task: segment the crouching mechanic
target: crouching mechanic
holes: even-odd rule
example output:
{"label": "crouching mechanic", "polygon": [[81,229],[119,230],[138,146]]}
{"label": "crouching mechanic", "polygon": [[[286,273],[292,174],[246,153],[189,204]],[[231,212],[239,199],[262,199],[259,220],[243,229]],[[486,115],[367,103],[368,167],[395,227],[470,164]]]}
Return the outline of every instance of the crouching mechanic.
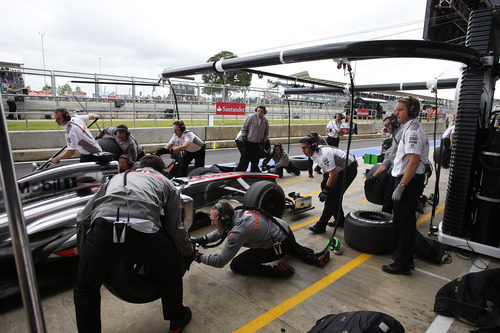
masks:
{"label": "crouching mechanic", "polygon": [[[341,204],[341,199],[345,191],[356,177],[358,164],[355,158],[351,156],[347,156],[346,152],[334,146],[318,146],[315,140],[310,136],[305,136],[300,141],[301,147],[305,155],[311,157],[316,164],[322,168],[324,172],[321,187],[322,191],[319,195],[319,200],[325,203],[322,214],[318,222],[308,229],[315,233],[324,233],[329,220],[333,215],[335,218],[335,223],[339,226],[343,226],[345,216]],[[343,177],[346,177],[345,186],[342,190],[343,182]],[[347,158],[347,169],[344,170],[346,163]]]}
{"label": "crouching mechanic", "polygon": [[[273,146],[273,152],[263,161],[262,166],[262,170],[269,170],[270,173],[277,174],[281,179],[283,176],[283,168],[289,173],[293,173],[298,176],[300,175],[300,170],[290,161],[287,153],[282,149],[282,144],[278,143]],[[270,166],[267,165],[272,158],[274,162],[274,165]]]}
{"label": "crouching mechanic", "polygon": [[92,223],[92,227],[86,238],[79,260],[79,268],[74,295],[78,332],[101,332],[100,303],[100,289],[106,277],[110,274],[114,262],[121,257],[143,263],[148,267],[153,279],[157,284],[162,303],[164,320],[170,320],[170,332],[181,332],[183,327],[191,320],[191,310],[183,305],[183,290],[182,277],[185,268],[189,266],[194,251],[187,232],[181,220],[180,198],[173,185],[161,172],[165,166],[160,157],[148,154],[140,160],[140,168],[135,171],[122,173],[115,176],[89,201],[82,212],[89,212]]}
{"label": "crouching mechanic", "polygon": [[[234,209],[228,202],[218,202],[212,208],[210,214],[211,223],[216,227],[214,231],[200,238],[192,239],[193,243],[202,245],[219,240],[227,235],[227,240],[221,252],[217,254],[203,254],[196,252],[195,261],[219,268],[224,266],[231,260],[230,268],[233,272],[245,275],[254,275],[275,278],[285,278],[294,274],[294,267],[282,262],[275,266],[262,264],[267,263],[283,258],[286,254],[292,254],[298,257],[305,263],[322,267],[329,261],[329,250],[324,255],[315,254],[313,250],[297,243],[293,233],[286,222],[278,218],[269,215],[260,210],[255,210],[250,208]],[[250,248],[235,257],[241,247]]]}
{"label": "crouching mechanic", "polygon": [[178,120],[173,123],[173,128],[174,134],[169,142],[163,148],[159,148],[156,155],[178,153],[184,151],[184,153],[181,158],[178,174],[175,176],[183,177],[187,176],[189,163],[194,159],[195,161],[193,168],[204,167],[205,163],[205,153],[206,147],[205,142],[198,137],[194,132],[187,130],[183,121],[182,120]]}

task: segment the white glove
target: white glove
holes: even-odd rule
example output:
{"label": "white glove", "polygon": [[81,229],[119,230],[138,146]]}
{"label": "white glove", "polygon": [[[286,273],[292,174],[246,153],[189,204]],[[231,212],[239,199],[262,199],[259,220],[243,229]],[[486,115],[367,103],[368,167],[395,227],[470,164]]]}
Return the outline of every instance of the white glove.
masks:
{"label": "white glove", "polygon": [[400,182],[394,191],[392,195],[392,200],[395,202],[399,202],[401,199],[404,191],[406,187],[406,185]]}

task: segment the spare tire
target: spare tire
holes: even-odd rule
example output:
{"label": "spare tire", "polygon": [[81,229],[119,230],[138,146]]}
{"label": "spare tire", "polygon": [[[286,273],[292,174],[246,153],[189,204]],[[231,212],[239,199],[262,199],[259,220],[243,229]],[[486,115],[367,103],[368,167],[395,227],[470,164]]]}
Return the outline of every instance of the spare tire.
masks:
{"label": "spare tire", "polygon": [[394,228],[392,218],[390,214],[384,212],[374,211],[359,210],[350,213],[346,216],[344,224],[344,239],[349,246],[360,251],[369,253],[380,254],[392,253],[394,246]]}
{"label": "spare tire", "polygon": [[160,297],[160,294],[157,286],[151,278],[150,273],[146,266],[141,263],[134,262],[124,256],[122,256],[115,262],[110,274],[104,282],[104,284],[109,291],[116,296],[121,299],[128,302],[137,304],[142,303],[146,303],[154,301]]}
{"label": "spare tire", "polygon": [[114,138],[108,137],[103,138],[97,139],[98,144],[100,145],[103,151],[107,152],[112,153],[115,160],[119,160],[119,158],[122,154],[122,151],[120,147]]}
{"label": "spare tire", "polygon": [[251,185],[245,194],[243,204],[246,207],[252,207],[259,208],[276,217],[282,218],[285,208],[285,196],[281,187],[274,182],[268,181],[258,181]]}
{"label": "spare tire", "polygon": [[300,170],[302,171],[304,170],[308,170],[309,168],[309,161],[307,157],[303,156],[292,156],[288,158],[291,163]]}
{"label": "spare tire", "polygon": [[[382,180],[382,177],[380,177],[379,181],[373,184],[372,188],[367,188],[365,183],[364,190],[366,199],[373,204],[382,205],[384,201],[385,184]],[[367,179],[373,175],[383,164],[380,163],[373,166],[369,171],[366,177]]]}

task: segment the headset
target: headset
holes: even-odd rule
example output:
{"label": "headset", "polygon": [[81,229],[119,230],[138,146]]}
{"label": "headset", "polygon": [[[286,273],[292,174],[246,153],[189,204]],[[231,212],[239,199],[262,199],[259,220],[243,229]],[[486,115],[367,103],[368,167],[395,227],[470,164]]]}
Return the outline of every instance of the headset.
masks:
{"label": "headset", "polygon": [[67,108],[58,108],[53,112],[57,112],[61,113],[62,117],[65,122],[67,122],[71,120],[71,116]]}
{"label": "headset", "polygon": [[176,121],[172,124],[179,126],[179,129],[182,131],[180,132],[185,132],[186,128],[184,122],[182,120],[178,120]]}
{"label": "headset", "polygon": [[419,114],[420,110],[419,111],[420,105],[420,103],[416,98],[409,96],[405,98],[408,102],[409,103],[408,108],[408,116],[411,118],[417,118]]}
{"label": "headset", "polygon": [[255,112],[257,112],[258,109],[261,108],[264,110],[264,115],[268,114],[267,113],[266,107],[262,105],[259,106],[255,108]]}
{"label": "headset", "polygon": [[388,120],[392,127],[394,129],[398,128],[400,125],[401,124],[397,121],[397,117],[393,114],[392,114],[384,119],[384,120]]}
{"label": "headset", "polygon": [[318,151],[319,149],[318,145],[315,139],[311,136],[304,136],[300,141],[300,143],[307,143],[312,151]]}
{"label": "headset", "polygon": [[221,223],[225,228],[229,227],[232,222],[232,217],[225,213],[223,206],[220,202],[218,202],[215,204],[215,208],[216,208],[218,213],[217,216]]}
{"label": "headset", "polygon": [[125,132],[127,138],[129,138],[130,134],[130,133],[127,126],[125,125],[119,125],[115,128],[114,133],[115,137],[118,131],[119,132]]}

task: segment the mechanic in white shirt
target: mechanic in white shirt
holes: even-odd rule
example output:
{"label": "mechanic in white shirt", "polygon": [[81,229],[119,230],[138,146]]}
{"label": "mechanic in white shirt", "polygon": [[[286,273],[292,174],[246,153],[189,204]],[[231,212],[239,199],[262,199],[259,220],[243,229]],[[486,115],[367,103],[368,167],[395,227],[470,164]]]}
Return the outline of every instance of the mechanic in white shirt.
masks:
{"label": "mechanic in white shirt", "polygon": [[413,259],[414,243],[416,227],[416,210],[418,201],[423,191],[425,178],[424,173],[425,169],[424,162],[428,159],[429,147],[428,138],[423,128],[417,119],[420,108],[420,102],[414,97],[398,99],[395,111],[397,119],[400,124],[401,139],[398,146],[391,174],[395,179],[395,189],[393,193],[393,221],[395,229],[395,243],[392,264],[382,266],[383,271],[392,274],[410,275]]}
{"label": "mechanic in white shirt", "polygon": [[342,122],[343,116],[340,112],[335,115],[335,119],[333,119],[327,124],[326,129],[328,135],[327,139],[327,143],[331,146],[338,147],[339,145],[340,136],[343,136],[344,134],[342,130],[343,128]]}
{"label": "mechanic in white shirt", "polygon": [[158,150],[157,154],[169,154],[183,152],[185,153],[181,155],[180,161],[179,172],[176,176],[181,177],[187,176],[188,165],[194,158],[195,162],[194,168],[204,167],[205,163],[205,148],[206,150],[205,142],[198,137],[194,132],[187,130],[183,121],[182,120],[178,120],[173,123],[173,128],[174,134],[169,142],[165,146],[165,147]]}
{"label": "mechanic in white shirt", "polygon": [[65,136],[67,147],[64,152],[50,160],[51,163],[56,164],[60,162],[63,159],[71,158],[75,153],[78,150],[80,154],[80,162],[86,162],[95,161],[98,159],[93,154],[97,153],[102,151],[101,147],[93,137],[87,127],[88,120],[93,119],[98,119],[98,116],[92,114],[80,116],[80,115],[71,116],[67,108],[57,108],[54,112],[54,117],[57,124],[64,127],[65,131]]}
{"label": "mechanic in white shirt", "polygon": [[[318,146],[315,139],[310,136],[305,136],[300,141],[301,147],[305,155],[311,157],[315,163],[323,169],[323,180],[321,184],[322,191],[319,195],[319,200],[325,204],[320,220],[316,224],[309,228],[313,233],[324,233],[329,220],[334,215],[335,221],[339,226],[343,226],[344,220],[344,213],[340,204],[342,196],[355,178],[357,174],[357,169],[358,163],[354,157],[347,157],[347,153],[338,148],[330,146]],[[343,177],[347,177],[345,182],[345,186],[342,190]],[[348,159],[347,169],[345,171],[346,159]]]}

